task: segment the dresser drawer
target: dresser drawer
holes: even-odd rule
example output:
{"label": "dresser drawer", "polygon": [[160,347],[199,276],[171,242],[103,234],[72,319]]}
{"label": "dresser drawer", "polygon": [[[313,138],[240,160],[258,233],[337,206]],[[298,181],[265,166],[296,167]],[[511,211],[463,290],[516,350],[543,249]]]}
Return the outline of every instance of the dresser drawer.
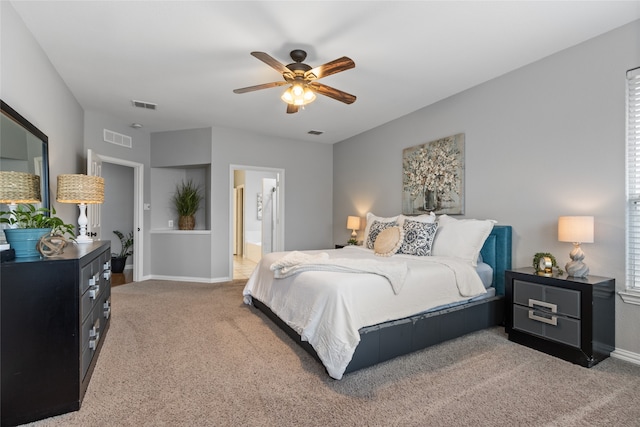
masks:
{"label": "dresser drawer", "polygon": [[85,376],[100,342],[104,337],[104,332],[110,316],[110,293],[106,291],[101,294],[99,299],[99,303],[95,304],[89,316],[85,320],[82,325],[81,338],[81,377],[83,380]]}
{"label": "dresser drawer", "polygon": [[83,295],[93,283],[92,278],[99,278],[102,271],[102,267],[101,258],[97,257],[91,261],[81,268],[80,283],[80,295]]}
{"label": "dresser drawer", "polygon": [[91,284],[83,295],[81,295],[81,319],[84,321],[95,305],[101,297],[104,290],[109,288],[109,279],[104,277],[105,273],[108,274],[108,272],[103,272],[100,274],[96,274],[89,279]]}
{"label": "dresser drawer", "polygon": [[581,318],[580,307],[580,292],[575,290],[543,285],[520,280],[513,280],[513,303],[541,310],[573,317],[579,319]]}
{"label": "dresser drawer", "polygon": [[580,320],[543,311],[536,310],[518,305],[513,305],[513,329],[519,330],[551,340],[565,344],[573,347],[580,348],[581,344],[581,331]]}

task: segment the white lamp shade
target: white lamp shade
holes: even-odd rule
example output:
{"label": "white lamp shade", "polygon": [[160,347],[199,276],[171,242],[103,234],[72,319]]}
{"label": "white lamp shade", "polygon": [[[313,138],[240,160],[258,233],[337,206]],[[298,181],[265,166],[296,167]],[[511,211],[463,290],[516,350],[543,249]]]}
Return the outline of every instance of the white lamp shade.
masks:
{"label": "white lamp shade", "polygon": [[594,243],[594,216],[563,216],[558,218],[558,240],[562,242],[583,243]]}
{"label": "white lamp shade", "polygon": [[347,227],[345,228],[352,230],[356,230],[360,229],[360,217],[354,216],[348,216],[347,223]]}

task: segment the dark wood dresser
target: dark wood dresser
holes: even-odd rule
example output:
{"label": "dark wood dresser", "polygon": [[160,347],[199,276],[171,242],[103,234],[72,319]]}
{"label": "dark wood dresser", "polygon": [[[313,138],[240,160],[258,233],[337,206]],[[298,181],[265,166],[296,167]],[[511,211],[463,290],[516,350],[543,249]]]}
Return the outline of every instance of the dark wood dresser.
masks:
{"label": "dark wood dresser", "polygon": [[48,258],[16,260],[0,264],[0,316],[1,388],[0,392],[2,425],[16,425],[68,412],[79,409],[108,330],[110,317],[110,241],[78,245],[69,244],[62,255]]}
{"label": "dark wood dresser", "polygon": [[615,279],[591,275],[585,278],[573,278],[566,275],[552,277],[538,276],[533,268],[524,268],[506,272],[506,331],[510,340],[544,352],[585,367],[591,367],[609,356],[615,347]]}

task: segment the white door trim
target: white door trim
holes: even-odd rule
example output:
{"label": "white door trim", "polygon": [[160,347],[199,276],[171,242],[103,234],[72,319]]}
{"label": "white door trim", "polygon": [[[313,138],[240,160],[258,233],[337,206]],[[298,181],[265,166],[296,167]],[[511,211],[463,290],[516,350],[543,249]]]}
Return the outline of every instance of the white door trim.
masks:
{"label": "white door trim", "polygon": [[133,225],[135,232],[133,251],[133,281],[143,281],[144,240],[144,213],[143,209],[144,187],[144,164],[127,160],[106,156],[93,152],[101,159],[103,163],[108,163],[134,168],[134,196],[133,219]]}

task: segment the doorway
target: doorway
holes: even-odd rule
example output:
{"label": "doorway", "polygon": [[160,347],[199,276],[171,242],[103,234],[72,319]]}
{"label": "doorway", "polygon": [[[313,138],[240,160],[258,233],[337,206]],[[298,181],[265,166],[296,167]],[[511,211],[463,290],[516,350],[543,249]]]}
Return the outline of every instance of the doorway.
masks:
{"label": "doorway", "polygon": [[284,170],[280,169],[245,166],[231,165],[230,172],[231,194],[230,233],[231,237],[230,264],[233,280],[240,280],[248,278],[263,255],[271,252],[284,250]]}
{"label": "doorway", "polygon": [[133,254],[128,261],[125,271],[130,280],[137,281],[143,280],[144,239],[143,224],[143,190],[144,164],[101,155],[90,149],[87,152],[88,174],[102,176],[105,180],[105,202],[101,205],[95,205],[94,217],[100,219],[101,226],[97,228],[97,240],[112,240],[112,253],[120,249],[120,242],[113,230],[122,231],[125,235],[132,231],[134,236]]}

